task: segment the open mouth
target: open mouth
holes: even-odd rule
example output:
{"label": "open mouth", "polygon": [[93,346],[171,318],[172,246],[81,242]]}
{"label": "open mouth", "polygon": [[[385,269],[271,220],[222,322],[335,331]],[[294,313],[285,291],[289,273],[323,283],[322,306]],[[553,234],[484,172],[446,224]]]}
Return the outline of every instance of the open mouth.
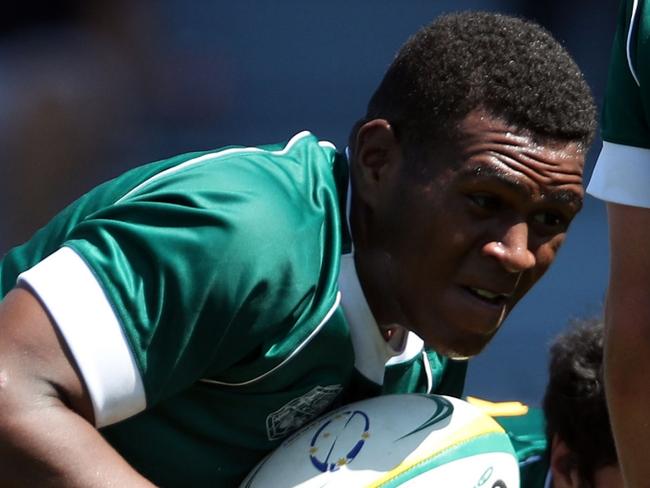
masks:
{"label": "open mouth", "polygon": [[505,305],[511,294],[493,292],[485,289],[474,287],[466,287],[465,289],[477,298],[492,305]]}

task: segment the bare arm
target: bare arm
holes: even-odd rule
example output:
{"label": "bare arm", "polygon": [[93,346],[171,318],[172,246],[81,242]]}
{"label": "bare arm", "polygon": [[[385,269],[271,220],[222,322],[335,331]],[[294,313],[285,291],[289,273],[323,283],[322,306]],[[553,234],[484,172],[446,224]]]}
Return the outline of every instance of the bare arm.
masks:
{"label": "bare arm", "polygon": [[0,476],[3,486],[61,486],[70,487],[129,486],[153,486],[133,470],[126,462],[103,438],[94,427],[91,401],[64,343],[37,299],[26,289],[14,289],[0,304]]}
{"label": "bare arm", "polygon": [[606,308],[605,376],[607,398],[614,435],[626,485],[632,487],[648,486],[650,478],[650,464],[647,459],[650,448],[650,209],[646,209],[615,204],[607,204],[610,229],[611,259],[610,280]]}

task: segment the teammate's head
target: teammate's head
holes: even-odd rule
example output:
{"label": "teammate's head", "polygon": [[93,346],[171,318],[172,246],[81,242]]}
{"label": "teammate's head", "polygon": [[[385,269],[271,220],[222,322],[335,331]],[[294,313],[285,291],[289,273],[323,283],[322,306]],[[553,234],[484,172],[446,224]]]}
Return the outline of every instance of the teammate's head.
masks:
{"label": "teammate's head", "polygon": [[513,126],[531,131],[539,137],[568,141],[579,141],[586,146],[591,142],[596,125],[596,113],[590,90],[576,64],[566,50],[545,30],[538,25],[518,18],[487,12],[464,12],[442,16],[416,33],[402,46],[369,103],[364,121],[383,118],[389,121],[401,140],[404,151],[429,148],[437,142],[447,143],[454,135],[456,124],[473,110],[481,109]]}
{"label": "teammate's head", "polygon": [[551,462],[555,488],[570,487],[604,487],[615,488],[622,485],[607,409],[602,378],[603,346],[603,322],[596,319],[576,321],[576,322],[555,340],[550,349],[549,379],[543,403],[547,424],[547,436],[551,449]]}
{"label": "teammate's head", "polygon": [[352,194],[351,221],[357,269],[367,299],[380,327],[398,323],[417,333],[430,346],[451,357],[476,355],[491,339],[508,313],[550,266],[572,220],[581,207],[583,195],[582,176],[585,154],[595,126],[595,109],[589,89],[568,53],[546,32],[534,24],[498,14],[462,13],[442,17],[415,34],[401,49],[370,102],[367,116],[354,127],[351,144]]}

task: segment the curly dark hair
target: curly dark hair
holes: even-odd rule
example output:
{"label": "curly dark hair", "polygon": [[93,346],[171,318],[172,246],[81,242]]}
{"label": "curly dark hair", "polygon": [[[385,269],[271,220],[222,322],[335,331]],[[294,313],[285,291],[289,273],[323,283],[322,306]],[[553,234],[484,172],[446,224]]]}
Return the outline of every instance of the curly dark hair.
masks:
{"label": "curly dark hair", "polygon": [[423,148],[432,143],[454,137],[456,124],[474,109],[481,109],[541,138],[563,141],[576,141],[587,147],[591,141],[596,127],[596,111],[591,91],[578,67],[566,50],[543,28],[532,22],[501,14],[482,12],[461,12],[442,16],[413,35],[400,49],[368,105],[366,117],[357,123],[352,134],[366,121],[377,118],[388,119],[405,145]]}
{"label": "curly dark hair", "polygon": [[575,320],[566,332],[556,338],[550,349],[549,380],[543,402],[543,407],[547,422],[546,433],[550,443],[555,433],[563,440],[574,456],[573,463],[583,479],[593,482],[594,471],[602,467],[618,463],[607,410],[602,375],[603,351],[603,321],[595,319]]}

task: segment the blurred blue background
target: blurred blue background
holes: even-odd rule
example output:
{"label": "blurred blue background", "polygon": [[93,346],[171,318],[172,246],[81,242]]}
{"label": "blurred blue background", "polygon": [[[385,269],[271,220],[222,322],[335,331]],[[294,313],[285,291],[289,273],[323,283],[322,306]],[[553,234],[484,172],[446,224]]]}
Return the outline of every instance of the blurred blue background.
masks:
{"label": "blurred blue background", "polygon": [[[363,114],[368,100],[395,52],[411,33],[440,13],[468,9],[498,11],[532,18],[551,30],[576,58],[601,105],[618,0],[528,1],[523,0],[389,1],[385,0],[275,1],[138,0],[40,1],[26,0],[5,10],[0,21],[0,185],[0,254],[26,239],[61,208],[94,185],[134,165],[188,151],[234,144],[253,145],[284,140],[305,128],[343,148],[351,125]],[[578,217],[554,267],[511,316],[486,352],[472,361],[466,391],[493,400],[518,399],[539,405],[546,378],[546,353],[549,341],[573,317],[600,314],[606,284],[608,250],[604,205],[587,196],[585,208]],[[586,175],[590,174],[601,143],[598,138],[590,153]]]}

